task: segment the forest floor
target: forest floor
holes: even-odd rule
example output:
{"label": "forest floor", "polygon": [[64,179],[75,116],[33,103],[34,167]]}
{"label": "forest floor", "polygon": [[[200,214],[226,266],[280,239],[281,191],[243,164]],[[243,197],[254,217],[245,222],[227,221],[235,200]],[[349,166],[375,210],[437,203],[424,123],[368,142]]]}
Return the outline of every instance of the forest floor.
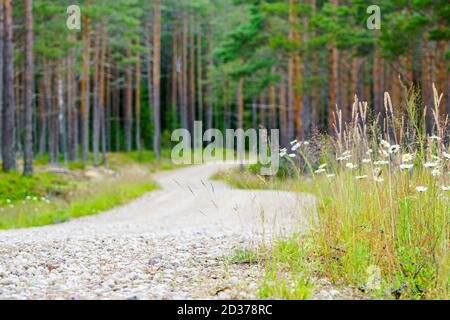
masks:
{"label": "forest floor", "polygon": [[[128,204],[94,216],[84,217],[57,225],[17,230],[0,231],[0,299],[183,299],[216,298],[233,299],[258,297],[258,286],[265,270],[260,264],[230,259],[238,250],[258,248],[270,242],[272,238],[291,234],[306,227],[309,213],[314,206],[314,198],[306,194],[266,190],[238,190],[218,181],[209,181],[210,177],[224,167],[216,165],[202,165],[153,174],[153,179],[160,185],[161,190],[150,193]],[[324,284],[325,288],[312,298],[325,299],[342,297],[342,293]]]}

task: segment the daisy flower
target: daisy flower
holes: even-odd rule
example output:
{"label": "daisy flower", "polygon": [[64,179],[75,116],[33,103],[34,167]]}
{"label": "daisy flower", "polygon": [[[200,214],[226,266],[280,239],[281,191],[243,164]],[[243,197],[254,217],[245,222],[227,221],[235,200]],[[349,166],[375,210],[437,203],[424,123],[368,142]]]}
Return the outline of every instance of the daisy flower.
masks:
{"label": "daisy flower", "polygon": [[425,192],[429,189],[426,187],[422,186],[418,186],[417,188],[416,186],[416,191],[419,192]]}
{"label": "daisy flower", "polygon": [[388,165],[389,163],[389,161],[385,160],[378,160],[380,161],[376,161],[375,160],[374,165]]}
{"label": "daisy flower", "polygon": [[431,174],[433,175],[431,176],[438,177],[442,174],[441,173],[438,167],[434,168]]}
{"label": "daisy flower", "polygon": [[408,162],[412,161],[414,157],[412,157],[414,156],[408,153],[405,154],[403,154],[402,157],[402,162]]}
{"label": "daisy flower", "polygon": [[404,170],[406,169],[410,169],[414,167],[414,165],[412,164],[401,164],[400,167],[400,169]]}
{"label": "daisy flower", "polygon": [[422,165],[426,168],[429,168],[436,167],[438,164],[435,162],[427,162]]}
{"label": "daisy flower", "polygon": [[390,146],[388,152],[390,153],[388,154],[393,154],[398,152],[400,150],[400,146],[398,145],[394,145]]}
{"label": "daisy flower", "polygon": [[358,166],[352,163],[348,163],[347,162],[346,167],[350,169],[354,169],[358,167]]}

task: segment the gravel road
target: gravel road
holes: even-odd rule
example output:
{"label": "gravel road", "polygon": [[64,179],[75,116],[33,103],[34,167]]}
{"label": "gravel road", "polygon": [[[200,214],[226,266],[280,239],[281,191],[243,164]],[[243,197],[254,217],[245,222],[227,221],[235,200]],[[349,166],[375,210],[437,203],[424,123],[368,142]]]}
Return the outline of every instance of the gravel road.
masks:
{"label": "gravel road", "polygon": [[255,246],[279,233],[289,234],[291,228],[305,225],[307,208],[311,209],[314,200],[310,196],[278,191],[247,191],[234,189],[222,183],[208,180],[214,173],[225,168],[220,165],[208,164],[154,174],[154,178],[162,189],[146,195],[124,206],[93,216],[78,219],[62,224],[29,229],[0,231],[0,299],[175,299],[254,298],[261,270],[256,266],[228,264],[223,258],[232,254],[236,248]]}

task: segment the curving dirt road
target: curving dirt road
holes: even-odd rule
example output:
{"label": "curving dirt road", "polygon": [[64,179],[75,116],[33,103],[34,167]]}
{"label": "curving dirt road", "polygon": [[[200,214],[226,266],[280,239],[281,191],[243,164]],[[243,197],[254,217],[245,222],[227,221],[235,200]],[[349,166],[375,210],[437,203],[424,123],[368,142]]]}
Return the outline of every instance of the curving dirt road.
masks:
{"label": "curving dirt road", "polygon": [[220,182],[210,181],[209,177],[225,167],[210,164],[154,174],[154,179],[161,185],[161,190],[146,195],[126,205],[94,216],[77,219],[63,224],[20,230],[0,231],[0,299],[182,299],[211,298],[253,298],[255,293],[260,270],[256,267],[229,265],[221,258],[231,255],[235,248],[252,246],[266,240],[276,233],[288,233],[305,225],[307,213],[313,207],[313,200],[311,196],[275,191],[251,191],[235,190]]}

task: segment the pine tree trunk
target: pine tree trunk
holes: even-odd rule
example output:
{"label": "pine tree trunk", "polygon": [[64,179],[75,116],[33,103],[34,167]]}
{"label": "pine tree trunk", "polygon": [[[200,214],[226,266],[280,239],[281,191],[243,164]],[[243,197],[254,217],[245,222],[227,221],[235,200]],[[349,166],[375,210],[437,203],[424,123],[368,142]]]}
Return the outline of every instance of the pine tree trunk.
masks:
{"label": "pine tree trunk", "polygon": [[172,36],[172,70],[171,78],[172,82],[171,89],[171,95],[172,117],[172,128],[176,128],[177,126],[178,99],[177,100],[178,87],[177,80],[178,82],[177,73],[178,75],[178,70],[177,66],[178,62],[178,43],[177,38],[178,30],[178,26],[176,25],[173,31]]}
{"label": "pine tree trunk", "polygon": [[288,121],[286,109],[286,86],[284,77],[281,78],[281,79],[279,91],[279,102],[280,100],[279,107],[279,113],[281,137],[281,145],[283,146],[287,146],[289,142],[288,134],[287,130],[288,126],[287,125]]}
{"label": "pine tree trunk", "polygon": [[151,116],[150,121],[153,121],[152,117],[153,115],[153,89],[152,66],[152,49],[150,31],[150,25],[146,22],[145,21],[144,27],[145,31],[146,51],[146,56],[147,78],[147,83],[148,99],[148,103],[150,118]]}
{"label": "pine tree trunk", "polygon": [[97,25],[95,33],[94,48],[94,62],[93,69],[94,67],[93,90],[93,134],[92,138],[93,158],[93,162],[94,166],[98,166],[99,164],[100,131],[100,74],[99,76],[100,70],[99,62],[100,60],[100,50],[101,36],[102,30],[100,26],[101,25]]}
{"label": "pine tree trunk", "polygon": [[244,111],[244,78],[245,77],[241,76],[238,83],[237,92],[237,128],[240,129],[244,129],[243,119]]}
{"label": "pine tree trunk", "polygon": [[190,51],[189,56],[190,63],[189,64],[190,90],[189,97],[190,95],[189,113],[189,117],[190,129],[193,133],[194,123],[196,119],[195,110],[196,103],[195,76],[195,36],[194,29],[195,23],[192,15],[190,18],[190,26],[189,47]]}
{"label": "pine tree trunk", "polygon": [[448,79],[449,75],[448,74],[448,68],[446,62],[446,40],[440,40],[438,44],[439,55],[438,84],[437,86],[439,94],[443,93],[443,97],[440,106],[440,114],[445,116],[447,105],[447,99],[446,98],[450,91]]}
{"label": "pine tree trunk", "polygon": [[89,19],[87,15],[83,15],[83,40],[84,44],[83,53],[82,72],[81,85],[81,103],[80,110],[81,132],[81,138],[82,160],[85,164],[88,160],[89,146],[89,124],[90,102],[90,32]]}
{"label": "pine tree trunk", "polygon": [[[126,92],[125,113],[125,146],[127,152],[131,152],[132,148],[132,110],[133,96],[132,98],[133,91],[132,84],[133,86],[132,66],[130,62],[126,68],[126,89],[125,87]],[[132,58],[130,45],[127,50],[127,55],[129,61]]]}
{"label": "pine tree trunk", "polygon": [[3,88],[4,72],[3,74],[4,66],[3,58],[4,54],[4,12],[3,1],[0,1],[0,160],[2,157],[2,142],[3,138],[2,137],[3,133],[2,129],[3,121],[3,106],[4,102],[3,99]]}
{"label": "pine tree trunk", "polygon": [[266,113],[266,94],[264,90],[263,89],[260,93],[259,100],[260,100],[259,105],[259,126],[263,128],[267,128]]}
{"label": "pine tree trunk", "polygon": [[4,10],[4,43],[3,60],[4,64],[3,77],[3,115],[2,119],[3,123],[2,128],[2,150],[3,170],[6,172],[16,169],[15,148],[15,113],[14,90],[14,73],[13,38],[12,4],[12,0],[3,0]]}
{"label": "pine tree trunk", "polygon": [[160,138],[161,134],[160,113],[160,57],[161,51],[160,47],[161,43],[161,15],[160,0],[154,0],[154,4],[153,37],[154,54],[153,65],[153,84],[154,94],[153,93],[154,120],[153,150],[155,154],[156,158],[160,158]]}
{"label": "pine tree trunk", "polygon": [[24,85],[24,89],[25,93],[24,97],[25,119],[25,130],[24,153],[24,167],[23,174],[30,177],[33,173],[33,131],[33,76],[34,72],[33,63],[33,23],[32,4],[32,0],[25,0],[25,48],[24,52],[25,58]]}
{"label": "pine tree trunk", "polygon": [[[40,132],[39,133],[39,156],[42,158],[46,151],[47,125],[47,119],[46,121],[47,116],[46,99],[45,94],[46,96],[45,89],[45,81],[43,77],[40,81],[39,92],[40,93],[39,98],[39,128]],[[45,68],[43,72],[46,72]],[[45,78],[45,73],[44,76]]]}
{"label": "pine tree trunk", "polygon": [[213,66],[214,66],[212,48],[211,30],[211,26],[209,24],[208,29],[207,39],[208,45],[208,60],[209,68],[208,68],[206,77],[207,81],[207,94],[206,109],[207,129],[208,129],[212,128],[213,124],[213,86],[211,77],[209,73]]}
{"label": "pine tree trunk", "polygon": [[197,119],[201,121],[203,121],[203,85],[202,83],[203,79],[202,56],[202,42],[201,25],[200,18],[198,18],[197,37],[197,81],[198,103],[198,115]]}
{"label": "pine tree trunk", "polygon": [[[140,88],[141,84],[141,69],[140,52],[138,52],[136,59],[135,77],[136,85],[135,95],[136,119],[136,147],[138,151],[141,151],[141,109],[140,100],[141,92]],[[139,40],[137,44],[139,45]]]}
{"label": "pine tree trunk", "polygon": [[[275,86],[272,82],[269,86],[269,102],[270,106],[269,110],[270,114],[270,129],[275,129],[276,127],[276,97]],[[274,73],[274,69],[270,72],[273,74]]]}
{"label": "pine tree trunk", "polygon": [[105,111],[105,62],[107,42],[107,34],[102,33],[102,37],[100,54],[100,58],[99,91],[99,132],[101,143],[102,149],[102,164],[105,165],[106,163],[106,134]]}
{"label": "pine tree trunk", "polygon": [[[333,42],[329,51],[329,127],[329,131],[330,133],[334,132],[335,118],[336,106],[338,103],[338,98],[339,92],[338,86],[339,86],[338,82],[339,76],[339,52],[337,48],[335,43]],[[336,11],[339,4],[339,0],[332,0],[331,3]]]}
{"label": "pine tree trunk", "polygon": [[183,116],[185,123],[185,128],[190,129],[189,113],[188,90],[188,71],[187,67],[188,45],[188,29],[187,16],[186,12],[183,12],[183,25],[182,48],[182,61],[181,65],[182,71],[182,92]]}

